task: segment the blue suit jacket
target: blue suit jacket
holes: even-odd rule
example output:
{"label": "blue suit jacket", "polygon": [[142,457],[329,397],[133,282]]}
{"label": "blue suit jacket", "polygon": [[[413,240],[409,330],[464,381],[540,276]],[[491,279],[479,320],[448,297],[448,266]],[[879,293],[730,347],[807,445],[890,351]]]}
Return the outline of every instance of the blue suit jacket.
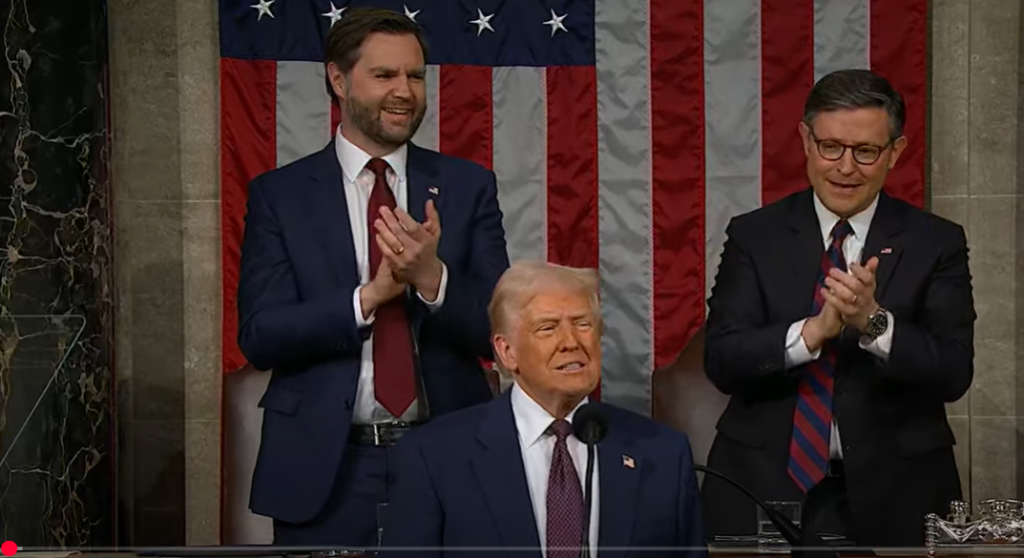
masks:
{"label": "blue suit jacket", "polygon": [[[384,529],[383,552],[388,558],[437,557],[445,554],[441,547],[451,548],[453,557],[495,553],[483,550],[503,547],[516,557],[541,558],[539,539],[508,391],[491,402],[446,416],[407,435],[397,444],[396,472],[389,490],[389,505]],[[662,547],[667,555],[707,558],[696,477],[688,437],[650,419],[610,405],[599,403],[609,420],[609,432],[598,448],[600,506],[597,556],[619,558],[629,554],[624,547]],[[667,547],[689,547],[689,551],[669,552]],[[632,457],[635,467],[626,467],[624,456]],[[655,553],[647,550],[640,555],[647,557]],[[480,552],[456,549],[470,547]]]}
{"label": "blue suit jacket", "polygon": [[[352,294],[360,284],[343,185],[343,176],[333,140],[324,150],[257,177],[250,185],[238,293],[240,349],[255,368],[274,371],[260,405],[264,410],[261,444],[254,473],[250,505],[254,512],[297,524],[312,519],[323,507],[343,457],[357,389],[363,342],[370,330],[356,327]],[[407,165],[409,214],[423,223],[426,200],[433,199],[440,216],[442,233],[437,252],[449,270],[444,306],[432,313],[413,292],[406,292],[418,368],[433,416],[492,399],[491,392],[478,358],[491,356],[486,308],[496,282],[509,265],[494,174],[478,165],[410,145]]]}

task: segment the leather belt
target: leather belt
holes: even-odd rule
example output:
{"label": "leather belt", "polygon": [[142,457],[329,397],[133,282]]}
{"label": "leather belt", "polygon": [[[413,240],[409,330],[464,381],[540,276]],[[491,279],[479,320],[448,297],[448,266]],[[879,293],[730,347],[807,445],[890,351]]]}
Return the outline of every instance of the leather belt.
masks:
{"label": "leather belt", "polygon": [[415,427],[424,423],[420,422],[394,422],[392,423],[377,423],[368,425],[352,424],[350,428],[349,442],[354,444],[376,446],[392,446],[406,433],[410,431]]}

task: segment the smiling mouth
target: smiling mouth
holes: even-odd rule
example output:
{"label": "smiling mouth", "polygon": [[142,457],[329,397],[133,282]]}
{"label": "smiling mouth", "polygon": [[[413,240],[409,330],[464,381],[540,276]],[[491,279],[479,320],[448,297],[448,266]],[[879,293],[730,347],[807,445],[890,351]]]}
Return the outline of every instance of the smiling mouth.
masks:
{"label": "smiling mouth", "polygon": [[852,183],[854,184],[846,183],[842,183],[829,180],[830,184],[840,188],[849,189],[855,188],[861,185],[858,183]]}
{"label": "smiling mouth", "polygon": [[584,364],[578,361],[574,361],[557,367],[557,371],[558,370],[565,372],[576,372],[584,368]]}
{"label": "smiling mouth", "polygon": [[382,110],[387,113],[390,114],[402,116],[407,115],[411,113],[411,109],[387,108],[383,108]]}

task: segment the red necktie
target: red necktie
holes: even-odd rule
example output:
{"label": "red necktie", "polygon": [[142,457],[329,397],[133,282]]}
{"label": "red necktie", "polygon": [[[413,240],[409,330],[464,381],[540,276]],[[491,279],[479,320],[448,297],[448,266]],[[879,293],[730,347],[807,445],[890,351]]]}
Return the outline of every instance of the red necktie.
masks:
{"label": "red necktie", "polygon": [[584,500],[580,479],[567,448],[567,439],[573,428],[567,420],[555,420],[550,427],[550,432],[556,436],[547,490],[546,544],[547,550],[547,558],[579,558],[582,534]]}
{"label": "red necktie", "polygon": [[[834,340],[825,341],[818,358],[809,363],[798,384],[798,398],[794,413],[794,424],[790,446],[788,473],[802,491],[807,492],[825,477],[829,461],[829,448],[832,420],[833,387],[837,356]],[[824,279],[833,267],[846,271],[847,267],[842,251],[842,244],[846,236],[852,233],[852,228],[846,220],[840,220],[831,232],[832,242],[822,258],[815,290],[812,315],[817,315],[825,302],[819,290],[825,287]]]}
{"label": "red necktie", "polygon": [[[373,330],[374,389],[377,401],[396,418],[401,416],[414,401],[416,392],[410,327],[402,295],[387,302],[376,309]],[[373,224],[379,216],[380,206],[386,206],[393,210],[396,206],[396,200],[386,180],[387,161],[374,157],[366,166],[375,174],[375,182],[368,203],[368,239],[371,276],[375,276],[382,258],[381,250],[375,239],[377,233]]]}

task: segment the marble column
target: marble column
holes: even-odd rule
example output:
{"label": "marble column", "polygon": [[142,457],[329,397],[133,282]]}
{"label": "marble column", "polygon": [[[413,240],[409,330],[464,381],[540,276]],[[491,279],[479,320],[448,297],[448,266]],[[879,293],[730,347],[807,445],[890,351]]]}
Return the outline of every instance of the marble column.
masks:
{"label": "marble column", "polygon": [[220,340],[221,302],[218,161],[218,67],[217,3],[206,0],[180,0],[173,2],[110,0],[111,90],[116,241],[117,351],[120,436],[119,491],[123,526],[122,543],[139,546],[219,544],[220,446]]}
{"label": "marble column", "polygon": [[971,251],[970,260],[978,319],[975,330],[975,379],[968,395],[948,408],[958,441],[957,454],[966,496],[975,503],[987,498],[1019,498],[1024,485],[1024,444],[1018,443],[1022,430],[1024,382],[1018,382],[1018,372],[1024,361],[1024,169],[1024,159],[1020,152],[1022,98],[1021,65],[1022,4],[1020,0],[933,0],[931,18],[931,89],[930,182],[932,210],[965,226]]}
{"label": "marble column", "polygon": [[112,544],[116,536],[113,482],[112,315],[111,252],[107,109],[107,26],[104,2],[68,2],[56,0],[31,0],[0,3],[5,59],[0,68],[0,227],[4,257],[0,270],[0,529],[3,540],[14,540],[24,546],[100,546]]}

